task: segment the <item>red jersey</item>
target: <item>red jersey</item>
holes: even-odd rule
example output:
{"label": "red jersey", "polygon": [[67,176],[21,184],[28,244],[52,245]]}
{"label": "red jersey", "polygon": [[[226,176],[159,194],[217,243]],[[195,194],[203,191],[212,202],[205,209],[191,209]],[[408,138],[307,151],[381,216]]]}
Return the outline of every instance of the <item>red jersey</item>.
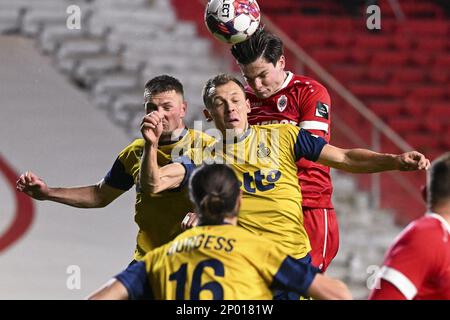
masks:
{"label": "red jersey", "polygon": [[[330,140],[330,97],[325,87],[313,79],[288,72],[288,75],[280,90],[270,97],[265,99],[261,99],[255,96],[250,87],[246,87],[246,93],[251,105],[251,111],[248,117],[248,123],[261,125],[265,124],[286,123],[291,123],[307,130],[314,134],[323,137],[328,143]],[[301,189],[303,199],[302,206],[313,208],[332,208],[331,198],[332,190],[332,186],[330,174],[330,168],[304,159],[297,162],[299,182]]]}
{"label": "red jersey", "polygon": [[399,236],[389,250],[385,260],[383,268],[380,272],[381,286],[379,289],[374,289],[371,295],[370,299],[394,299],[398,297],[398,293],[394,293],[389,285],[385,293],[383,290],[383,284],[386,280],[399,291],[401,292],[404,298],[417,300],[430,299],[441,299],[450,300],[450,226],[446,220],[440,215],[433,213],[426,214],[426,216],[412,222]]}

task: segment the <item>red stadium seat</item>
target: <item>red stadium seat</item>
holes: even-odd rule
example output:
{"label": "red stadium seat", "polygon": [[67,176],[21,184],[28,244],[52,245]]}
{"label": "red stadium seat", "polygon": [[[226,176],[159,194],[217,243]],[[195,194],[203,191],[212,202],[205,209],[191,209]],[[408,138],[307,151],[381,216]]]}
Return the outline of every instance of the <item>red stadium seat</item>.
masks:
{"label": "red stadium seat", "polygon": [[366,67],[361,65],[347,64],[340,64],[338,65],[334,65],[330,67],[330,69],[333,75],[338,79],[344,82],[357,81],[366,79],[367,69]]}
{"label": "red stadium seat", "polygon": [[[443,13],[441,8],[437,5],[433,3],[417,2],[413,2],[401,1],[400,5],[407,18],[418,17],[443,17]],[[411,19],[411,22],[416,21],[413,19]]]}
{"label": "red stadium seat", "polygon": [[386,119],[399,116],[401,114],[402,110],[400,101],[380,101],[376,102],[372,102],[368,104],[371,110],[373,111],[379,116],[385,119]]}
{"label": "red stadium seat", "polygon": [[365,33],[365,34],[356,35],[355,37],[356,41],[355,45],[359,48],[371,49],[378,50],[383,50],[389,48],[391,45],[392,39],[388,36],[380,35],[376,34],[374,35]]}
{"label": "red stadium seat", "polygon": [[386,98],[390,98],[399,99],[403,97],[404,93],[404,88],[395,86],[390,86],[382,84],[366,84],[356,83],[350,85],[351,90],[357,95],[361,97],[372,98],[380,98],[378,99]]}
{"label": "red stadium seat", "polygon": [[397,66],[404,65],[406,64],[408,60],[408,56],[407,52],[395,51],[384,51],[380,52],[375,52],[372,61],[371,60],[372,65],[377,66],[384,66],[382,67],[391,66]]}
{"label": "red stadium seat", "polygon": [[397,117],[399,118],[388,119],[388,123],[392,128],[400,133],[403,133],[415,131],[419,130],[421,126],[421,122],[420,119],[408,117]]}
{"label": "red stadium seat", "polygon": [[433,116],[440,120],[444,121],[448,124],[450,124],[450,105],[448,101],[442,101],[444,102],[439,102],[430,104],[429,109]]}
{"label": "red stadium seat", "polygon": [[444,150],[450,150],[450,139],[447,138],[450,137],[450,125],[448,125],[446,129],[442,134],[445,138],[441,141],[441,146],[442,146]]}
{"label": "red stadium seat", "polygon": [[385,10],[384,12],[382,8],[382,12],[383,18],[381,21],[381,30],[384,34],[391,35],[395,33],[397,29],[398,23],[396,19],[394,18],[388,18],[385,14]]}
{"label": "red stadium seat", "polygon": [[435,21],[427,19],[428,20],[416,20],[412,19],[403,23],[398,26],[398,32],[404,35],[411,35],[417,37],[427,37],[431,36],[436,37],[440,37],[444,38],[447,34],[448,25],[446,21]]}
{"label": "red stadium seat", "polygon": [[437,84],[444,84],[448,83],[449,80],[450,82],[450,70],[447,68],[439,68],[435,67],[427,72],[430,80],[431,81]]}
{"label": "red stadium seat", "polygon": [[406,68],[400,68],[395,70],[392,74],[391,83],[419,83],[424,81],[425,77],[424,71],[420,69]]}
{"label": "red stadium seat", "polygon": [[346,17],[342,18],[343,17],[333,17],[329,19],[330,24],[329,25],[329,30],[332,34],[347,33],[347,34],[353,32],[355,29],[355,25],[352,19],[350,19]]}
{"label": "red stadium seat", "polygon": [[392,71],[388,68],[370,68],[367,73],[367,75],[368,79],[373,80],[379,82],[386,82],[390,76]]}
{"label": "red stadium seat", "polygon": [[412,98],[416,98],[420,100],[441,100],[446,99],[446,96],[448,96],[448,88],[444,86],[445,87],[435,86],[420,86],[411,91],[409,95]]}
{"label": "red stadium seat", "polygon": [[422,52],[412,52],[410,55],[409,59],[409,63],[413,66],[417,66],[418,65],[422,67],[430,65],[432,61],[432,57],[429,53],[425,54]]}
{"label": "red stadium seat", "polygon": [[[445,128],[445,118],[441,118],[435,115],[434,112],[434,108],[428,108],[429,111],[423,120],[422,124],[424,129],[434,134],[438,134],[442,132]],[[438,135],[437,139],[440,140]]]}
{"label": "red stadium seat", "polygon": [[423,132],[410,132],[404,134],[406,141],[411,144],[414,148],[417,148],[421,150],[427,150],[434,149],[438,148],[440,144],[439,137],[439,136],[434,134]]}
{"label": "red stadium seat", "polygon": [[405,113],[415,117],[419,117],[423,115],[425,112],[425,105],[420,101],[414,98],[408,98],[404,100],[404,104],[403,109]]}
{"label": "red stadium seat", "polygon": [[398,50],[406,51],[410,49],[412,46],[413,39],[410,37],[406,36],[403,34],[397,33],[399,34],[393,34],[392,37],[392,43],[395,49],[396,48]]}
{"label": "red stadium seat", "polygon": [[339,47],[347,47],[353,45],[355,41],[355,39],[353,35],[348,33],[331,33],[330,35],[329,42],[331,45]]}
{"label": "red stadium seat", "polygon": [[295,1],[287,0],[278,0],[275,2],[271,0],[258,0],[258,3],[261,9],[264,12],[276,10],[279,11],[294,12],[300,10],[299,2]]}
{"label": "red stadium seat", "polygon": [[450,68],[450,54],[446,53],[448,54],[442,54],[436,57],[435,62],[434,60],[434,65],[438,67]]}
{"label": "red stadium seat", "polygon": [[328,66],[335,63],[344,63],[348,61],[349,59],[348,51],[346,50],[334,50],[327,48],[320,48],[322,49],[317,49],[312,51],[312,56],[316,59],[321,63]]}
{"label": "red stadium seat", "polygon": [[298,32],[311,32],[324,31],[328,30],[329,22],[328,20],[321,17],[309,16],[297,14],[290,15],[278,15],[273,17],[274,21],[285,31],[292,29],[298,29]]}
{"label": "red stadium seat", "polygon": [[350,56],[352,61],[356,64],[360,65],[364,65],[367,64],[370,59],[371,55],[371,53],[367,50],[365,50],[361,48],[356,48],[350,52]]}
{"label": "red stadium seat", "polygon": [[433,51],[431,52],[439,52],[445,49],[446,43],[446,39],[444,38],[423,38],[419,37],[418,39],[417,37],[417,43],[416,45],[418,50],[419,50],[427,52]]}
{"label": "red stadium seat", "polygon": [[301,32],[296,36],[296,41],[301,48],[310,49],[320,47],[322,47],[326,45],[328,41],[328,34],[326,33],[317,33]]}

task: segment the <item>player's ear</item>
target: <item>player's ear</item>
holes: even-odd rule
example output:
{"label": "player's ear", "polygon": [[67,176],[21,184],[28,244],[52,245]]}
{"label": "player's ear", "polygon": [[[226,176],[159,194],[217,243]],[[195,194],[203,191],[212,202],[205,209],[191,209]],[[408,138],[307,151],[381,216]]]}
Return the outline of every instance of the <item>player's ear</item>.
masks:
{"label": "player's ear", "polygon": [[181,105],[181,110],[180,117],[183,118],[185,117],[187,108],[187,102],[185,101],[183,101]]}
{"label": "player's ear", "polygon": [[285,66],[285,56],[283,55],[281,55],[277,63],[279,68],[282,70],[284,70]]}
{"label": "player's ear", "polygon": [[249,99],[246,99],[246,110],[247,112],[245,113],[249,114],[251,111],[251,107]]}
{"label": "player's ear", "polygon": [[206,109],[204,109],[203,112],[205,117],[207,121],[207,122],[211,122],[213,120],[211,115],[209,111]]}
{"label": "player's ear", "polygon": [[239,212],[241,207],[243,192],[242,190],[239,190],[239,195],[236,202],[236,212]]}
{"label": "player's ear", "polygon": [[422,185],[421,187],[421,191],[422,197],[426,204],[427,202],[427,187],[426,185]]}

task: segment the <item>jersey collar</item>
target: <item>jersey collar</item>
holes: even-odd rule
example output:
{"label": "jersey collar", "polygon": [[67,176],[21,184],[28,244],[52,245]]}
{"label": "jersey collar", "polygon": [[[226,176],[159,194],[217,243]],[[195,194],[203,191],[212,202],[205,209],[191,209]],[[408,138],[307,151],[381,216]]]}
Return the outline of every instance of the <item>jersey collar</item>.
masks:
{"label": "jersey collar", "polygon": [[189,130],[185,127],[184,127],[178,136],[173,140],[162,142],[158,142],[159,145],[168,145],[173,144],[180,141],[181,140],[187,135],[188,131]]}
{"label": "jersey collar", "polygon": [[251,127],[252,126],[249,126],[246,131],[242,134],[238,136],[233,137],[234,139],[232,141],[222,140],[224,144],[232,144],[241,142],[247,138],[250,134],[252,130]]}
{"label": "jersey collar", "polygon": [[427,212],[426,215],[434,218],[439,220],[442,224],[447,230],[450,234],[450,224],[448,223],[446,219],[445,219],[440,215],[436,213],[432,212]]}
{"label": "jersey collar", "polygon": [[198,227],[211,226],[229,225],[231,225],[233,224],[223,221],[222,222],[216,225],[209,224],[205,223],[200,223],[197,225]]}
{"label": "jersey collar", "polygon": [[288,71],[287,72],[287,76],[285,80],[281,86],[275,93],[276,93],[287,87],[288,85],[291,81],[294,75],[292,72]]}

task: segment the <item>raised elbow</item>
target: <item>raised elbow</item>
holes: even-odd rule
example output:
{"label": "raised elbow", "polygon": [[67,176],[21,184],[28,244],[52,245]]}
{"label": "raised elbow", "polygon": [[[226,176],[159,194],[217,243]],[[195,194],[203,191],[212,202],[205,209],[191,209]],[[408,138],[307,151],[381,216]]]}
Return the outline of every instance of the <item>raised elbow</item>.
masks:
{"label": "raised elbow", "polygon": [[157,194],[163,191],[162,186],[158,184],[150,183],[148,184],[141,184],[141,189],[143,193],[150,194]]}

